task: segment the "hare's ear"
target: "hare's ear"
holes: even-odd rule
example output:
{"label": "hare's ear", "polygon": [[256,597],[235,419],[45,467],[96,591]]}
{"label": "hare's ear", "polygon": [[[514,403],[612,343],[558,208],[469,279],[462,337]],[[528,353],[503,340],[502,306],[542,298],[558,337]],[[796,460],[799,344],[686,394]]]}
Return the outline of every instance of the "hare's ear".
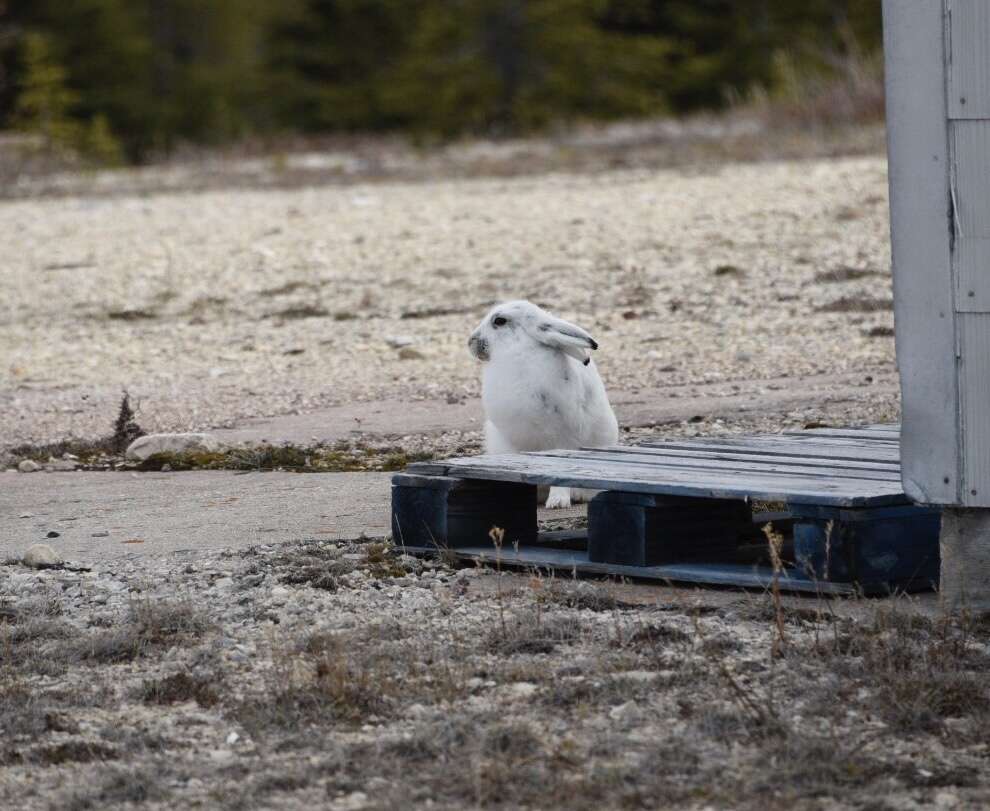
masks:
{"label": "hare's ear", "polygon": [[589,350],[594,350],[598,348],[597,342],[584,330],[577,326],[563,320],[548,315],[544,315],[535,321],[529,331],[533,338],[545,345],[563,352],[587,365],[590,361]]}

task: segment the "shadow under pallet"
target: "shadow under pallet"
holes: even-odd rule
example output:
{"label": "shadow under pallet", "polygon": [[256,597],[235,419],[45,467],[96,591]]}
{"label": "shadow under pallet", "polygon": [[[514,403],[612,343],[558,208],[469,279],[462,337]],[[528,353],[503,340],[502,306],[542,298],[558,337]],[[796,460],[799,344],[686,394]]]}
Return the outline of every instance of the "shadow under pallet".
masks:
{"label": "shadow under pallet", "polygon": [[[848,429],[818,429],[763,436],[665,440],[625,446],[468,457],[414,465],[392,479],[392,527],[395,544],[412,553],[447,552],[465,560],[484,560],[507,565],[665,581],[764,588],[775,579],[763,528],[769,526],[782,543],[783,570],[776,577],[781,588],[797,592],[877,594],[933,588],[938,579],[939,509],[911,504],[901,488],[898,426],[890,425]],[[537,518],[537,485],[580,487],[600,491],[588,505],[588,531],[540,533]],[[503,532],[499,550],[490,537],[494,526]],[[764,512],[768,504],[779,511],[772,516]]]}

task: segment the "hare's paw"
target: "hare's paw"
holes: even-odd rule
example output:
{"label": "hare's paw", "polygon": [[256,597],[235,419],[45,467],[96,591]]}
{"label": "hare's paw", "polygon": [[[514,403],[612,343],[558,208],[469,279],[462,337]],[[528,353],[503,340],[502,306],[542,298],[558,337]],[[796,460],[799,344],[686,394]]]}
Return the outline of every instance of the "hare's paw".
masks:
{"label": "hare's paw", "polygon": [[567,508],[571,506],[571,492],[570,488],[564,487],[551,487],[545,506],[549,509],[554,509]]}
{"label": "hare's paw", "polygon": [[595,495],[601,491],[582,488],[570,488],[570,499],[573,504],[590,502]]}

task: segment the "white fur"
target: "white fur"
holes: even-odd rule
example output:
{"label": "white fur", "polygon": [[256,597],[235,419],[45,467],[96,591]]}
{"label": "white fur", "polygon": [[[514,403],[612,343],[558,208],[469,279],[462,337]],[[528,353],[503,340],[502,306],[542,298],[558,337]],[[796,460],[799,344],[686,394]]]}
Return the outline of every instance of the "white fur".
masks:
{"label": "white fur", "polygon": [[[618,440],[618,426],[603,384],[589,353],[598,346],[588,333],[526,301],[510,301],[493,307],[472,334],[468,343],[472,353],[485,362],[482,371],[483,402],[486,416],[485,444],[487,453],[499,453],[614,445]],[[593,491],[551,487],[546,507],[568,507],[572,501],[587,500]],[[497,327],[494,319],[504,319],[507,323]]]}

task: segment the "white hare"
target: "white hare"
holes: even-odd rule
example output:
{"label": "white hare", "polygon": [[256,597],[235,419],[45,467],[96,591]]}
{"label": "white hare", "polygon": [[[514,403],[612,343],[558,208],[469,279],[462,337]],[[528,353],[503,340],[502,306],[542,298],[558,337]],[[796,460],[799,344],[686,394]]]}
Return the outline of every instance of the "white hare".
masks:
{"label": "white hare", "polygon": [[[590,350],[598,349],[595,340],[581,328],[557,318],[530,302],[519,300],[499,304],[492,308],[469,338],[468,345],[472,354],[484,363],[482,377],[486,453],[501,453],[614,445],[618,440],[618,426],[602,381],[590,356]],[[588,500],[591,491],[552,486],[545,506],[553,508],[568,507],[572,501]]]}

